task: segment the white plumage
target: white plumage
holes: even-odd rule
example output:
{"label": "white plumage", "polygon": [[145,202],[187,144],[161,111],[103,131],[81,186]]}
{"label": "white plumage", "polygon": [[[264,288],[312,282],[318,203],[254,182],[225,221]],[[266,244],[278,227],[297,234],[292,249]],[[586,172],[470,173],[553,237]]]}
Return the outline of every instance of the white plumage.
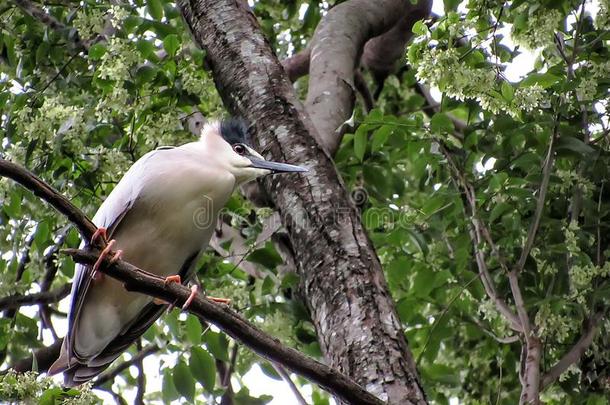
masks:
{"label": "white plumage", "polygon": [[[122,251],[122,259],[138,267],[163,277],[179,274],[185,283],[191,277],[194,264],[212,236],[218,213],[224,206],[237,185],[271,172],[306,171],[299,167],[266,161],[248,146],[246,127],[241,121],[232,120],[205,126],[199,141],[172,148],[163,148],[147,153],[131,167],[101,206],[93,219],[96,226],[107,228],[108,236],[116,241],[113,249]],[[69,330],[62,347],[60,358],[50,367],[49,374],[64,371],[66,386],[78,385],[98,375],[153,323],[167,307],[155,304],[149,296],[125,291],[121,283],[108,276],[92,278],[91,266],[78,265],[72,290],[72,303],[69,318]]]}

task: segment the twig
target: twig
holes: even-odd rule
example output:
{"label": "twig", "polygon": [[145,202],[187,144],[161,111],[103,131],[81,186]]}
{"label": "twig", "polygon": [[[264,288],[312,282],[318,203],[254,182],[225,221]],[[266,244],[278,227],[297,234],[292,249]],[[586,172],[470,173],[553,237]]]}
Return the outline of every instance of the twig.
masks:
{"label": "twig", "polygon": [[2,298],[0,298],[0,310],[18,308],[22,306],[42,304],[58,302],[69,294],[72,285],[69,283],[55,290],[24,295],[18,294]]}
{"label": "twig", "polygon": [[280,364],[276,363],[272,363],[274,368],[286,383],[287,383],[294,395],[300,405],[308,405],[306,401],[300,392],[298,388],[294,383],[284,368]]}
{"label": "twig", "polygon": [[[34,355],[36,358],[39,373],[47,371],[50,366],[59,356],[60,350],[63,340],[64,339],[59,339],[51,345],[34,351]],[[32,370],[33,357],[31,356],[19,360],[12,364],[10,368],[19,373],[21,373]]]}
{"label": "twig", "polygon": [[462,188],[471,212],[470,216],[472,225],[470,232],[470,236],[472,241],[475,254],[475,260],[480,273],[480,277],[487,295],[493,302],[499,313],[503,315],[512,329],[518,332],[522,332],[523,328],[518,317],[509,307],[505,300],[499,296],[490,273],[485,259],[485,255],[480,246],[484,241],[481,228],[481,222],[478,217],[476,205],[476,197],[472,188],[462,174],[453,159],[450,153],[440,140],[439,145],[442,152],[449,164],[454,179],[458,186]]}
{"label": "twig", "polygon": [[[144,400],[143,402],[145,392],[146,384],[146,379],[143,366],[143,357],[139,358],[134,364],[138,370],[137,383],[137,389],[136,396],[134,402],[137,405],[144,405]],[[142,352],[142,344],[141,339],[138,339],[137,344],[137,350]]]}
{"label": "twig", "polygon": [[[66,31],[70,29],[54,17],[47,13],[32,2],[28,0],[13,0],[14,3],[22,9],[25,13],[38,20],[52,29],[58,31]],[[77,37],[74,41],[75,45],[78,49],[85,50],[89,48],[89,42],[81,39]]]}
{"label": "twig", "polygon": [[98,388],[110,381],[114,381],[114,378],[133,365],[137,365],[137,363],[142,361],[146,357],[159,351],[160,347],[155,344],[151,344],[139,352],[130,359],[120,364],[111,370],[102,374],[97,378],[93,384],[93,388]]}
{"label": "twig", "polygon": [[538,230],[545,203],[546,195],[548,189],[550,177],[554,160],[554,146],[559,134],[559,114],[557,114],[555,118],[553,133],[550,140],[546,158],[545,161],[542,172],[542,180],[539,189],[537,203],[532,223],[530,225],[527,235],[526,241],[515,269],[517,274],[521,272],[524,269],[525,263],[533,246],[536,234]]}
{"label": "twig", "polygon": [[0,176],[7,177],[12,179],[31,191],[36,195],[51,205],[71,222],[75,224],[81,235],[84,239],[89,240],[97,228],[88,217],[73,205],[70,201],[28,170],[18,165],[4,159],[0,159]]}

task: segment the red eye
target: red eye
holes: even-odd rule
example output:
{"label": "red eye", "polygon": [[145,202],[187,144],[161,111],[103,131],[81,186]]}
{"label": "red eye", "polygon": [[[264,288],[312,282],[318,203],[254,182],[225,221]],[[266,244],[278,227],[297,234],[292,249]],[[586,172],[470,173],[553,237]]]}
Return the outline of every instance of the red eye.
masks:
{"label": "red eye", "polygon": [[244,145],[242,144],[235,144],[233,147],[233,149],[236,153],[240,155],[244,155],[246,153],[246,149]]}

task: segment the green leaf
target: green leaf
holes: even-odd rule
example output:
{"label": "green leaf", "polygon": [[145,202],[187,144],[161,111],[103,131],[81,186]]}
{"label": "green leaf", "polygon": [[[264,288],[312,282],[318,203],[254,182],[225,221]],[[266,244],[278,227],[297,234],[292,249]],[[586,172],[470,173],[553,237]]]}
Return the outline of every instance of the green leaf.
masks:
{"label": "green leaf", "polygon": [[163,17],[163,8],[161,0],[147,0],[147,10],[153,19],[157,20],[161,20]]}
{"label": "green leaf", "polygon": [[563,79],[558,76],[554,75],[550,73],[542,73],[544,74],[536,73],[531,73],[520,83],[520,87],[532,86],[536,84],[546,89],[550,87],[561,80]]}
{"label": "green leaf", "polygon": [[501,216],[509,210],[509,209],[513,207],[509,204],[505,202],[502,202],[496,205],[495,205],[490,214],[489,221],[491,223],[492,223]]}
{"label": "green leaf", "polygon": [[155,47],[154,47],[153,43],[149,40],[143,39],[139,39],[136,44],[136,47],[140,53],[143,58],[148,59],[150,55],[154,54]]}
{"label": "green leaf", "polygon": [[155,78],[159,70],[155,67],[148,65],[144,65],[139,67],[135,74],[136,82],[141,85],[145,83],[150,82]]}
{"label": "green leaf", "polygon": [[186,334],[188,339],[192,344],[197,345],[201,344],[203,330],[200,321],[193,315],[189,314],[186,320]]}
{"label": "green leaf", "polygon": [[566,136],[563,136],[558,139],[555,150],[559,151],[564,150],[570,151],[582,155],[588,155],[594,153],[595,149],[588,145],[578,138]]}
{"label": "green leaf", "polygon": [[512,85],[505,81],[503,81],[501,87],[501,93],[503,97],[507,102],[511,102],[513,100],[514,94],[514,89]]}
{"label": "green leaf", "polygon": [[162,386],[162,396],[165,403],[168,403],[179,398],[179,394],[174,384],[173,379],[173,374],[169,369],[165,369],[163,373]]}
{"label": "green leaf", "polygon": [[366,147],[368,138],[368,129],[365,125],[361,125],[356,132],[354,138],[354,152],[357,159],[362,162],[366,151]]}
{"label": "green leaf", "polygon": [[372,151],[375,152],[379,151],[386,142],[393,130],[393,127],[390,125],[383,125],[373,133],[372,141],[371,146]]}
{"label": "green leaf", "polygon": [[209,352],[217,359],[227,362],[229,361],[228,350],[228,342],[226,336],[222,333],[217,333],[212,331],[208,331],[205,335],[205,340],[206,346]]}
{"label": "green leaf", "polygon": [[163,44],[164,48],[168,54],[168,55],[173,57],[177,51],[180,47],[180,42],[177,35],[175,34],[171,34],[166,36],[163,40]]}
{"label": "green leaf", "polygon": [[216,368],[214,358],[206,351],[199,347],[193,347],[191,350],[191,354],[189,362],[189,367],[193,375],[202,385],[207,391],[211,391],[214,389],[216,376]]}
{"label": "green leaf", "polygon": [[424,22],[420,20],[413,25],[412,30],[413,33],[420,36],[426,35],[428,32],[428,28]]}
{"label": "green leaf", "polygon": [[245,258],[251,262],[260,264],[272,270],[279,265],[283,263],[281,256],[277,252],[273,244],[268,242],[266,243],[264,248],[256,249]]}
{"label": "green leaf", "polygon": [[89,52],[88,53],[89,59],[93,60],[97,60],[101,59],[104,54],[106,53],[107,49],[104,43],[96,43],[89,48]]}
{"label": "green leaf", "polygon": [[188,366],[184,362],[180,361],[176,365],[173,370],[173,382],[177,392],[185,398],[192,402],[194,398],[195,394],[195,381],[192,376]]}
{"label": "green leaf", "polygon": [[433,115],[430,124],[432,132],[439,134],[443,133],[454,132],[454,125],[451,119],[444,113],[440,112]]}

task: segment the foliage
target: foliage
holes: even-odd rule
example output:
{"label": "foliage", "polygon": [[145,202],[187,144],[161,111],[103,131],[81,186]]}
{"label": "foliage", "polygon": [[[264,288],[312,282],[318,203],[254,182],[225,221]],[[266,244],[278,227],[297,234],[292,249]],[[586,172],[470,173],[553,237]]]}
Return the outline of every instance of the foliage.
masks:
{"label": "foliage", "polygon": [[[357,107],[355,132],[345,135],[335,159],[383,263],[387,280],[429,398],[439,404],[455,397],[466,403],[517,403],[519,395],[520,343],[498,342],[513,334],[483,289],[473,254],[473,218],[487,226],[492,242],[474,243],[484,254],[499,295],[513,301],[503,263],[516,266],[533,221],[550,144],[554,158],[546,199],[533,247],[519,278],[525,303],[545,348],[543,370],[550,368],[579,337],[593,311],[607,311],[610,270],[607,231],[610,212],[608,121],[608,0],[601,0],[596,16],[580,12],[581,2],[569,0],[554,1],[444,0],[445,14],[429,27],[422,22],[413,27],[416,37],[400,70],[387,79],[376,108],[367,114]],[[0,6],[0,154],[33,170],[91,216],[132,162],[155,146],[184,143],[194,138],[180,122],[197,110],[208,116],[222,115],[222,104],[204,64],[204,52],[195,47],[174,3],[163,0],[137,0],[121,6],[89,0],[79,4],[61,1],[49,3],[44,10],[70,29],[54,31],[11,4]],[[251,248],[247,257],[265,276],[258,279],[211,252],[201,259],[199,275],[210,295],[230,297],[245,316],[285,342],[311,355],[321,356],[313,328],[302,305],[291,298],[297,276],[278,271],[281,259],[272,243],[255,243],[269,214],[236,195],[229,202],[224,220],[241,230]],[[210,400],[224,395],[219,365],[228,366],[237,352],[233,375],[242,388],[233,396],[237,403],[265,403],[270,397],[253,398],[241,378],[257,363],[271,378],[279,378],[271,366],[195,318],[174,311],[164,316],[143,338],[143,345],[155,343],[163,348],[156,357],[162,384],[148,387],[145,400]],[[49,256],[54,245],[78,247],[78,234],[30,193],[3,179],[0,183],[0,296],[38,291],[45,277],[58,268],[53,287],[70,281],[75,266],[63,256]],[[610,392],[610,323],[606,320],[586,356],[543,394],[547,403],[601,403]],[[328,4],[315,1],[283,2],[260,0],[252,7],[280,59],[305,47]],[[0,352],[3,366],[28,355],[52,335],[32,306],[0,318]],[[0,384],[2,400],[75,395],[32,375],[6,374]],[[532,71],[515,81],[504,75],[525,48],[536,58]],[[426,115],[426,101],[415,89],[418,82],[438,88],[443,95],[436,112]],[[137,378],[127,369],[115,383],[101,388],[132,396]],[[313,386],[313,403],[328,404],[326,395]],[[65,324],[62,304],[52,318],[55,324]],[[92,40],[87,51],[78,48],[75,39]],[[476,206],[469,203],[466,188],[471,187]],[[305,84],[299,81],[298,92],[305,92]]]}

